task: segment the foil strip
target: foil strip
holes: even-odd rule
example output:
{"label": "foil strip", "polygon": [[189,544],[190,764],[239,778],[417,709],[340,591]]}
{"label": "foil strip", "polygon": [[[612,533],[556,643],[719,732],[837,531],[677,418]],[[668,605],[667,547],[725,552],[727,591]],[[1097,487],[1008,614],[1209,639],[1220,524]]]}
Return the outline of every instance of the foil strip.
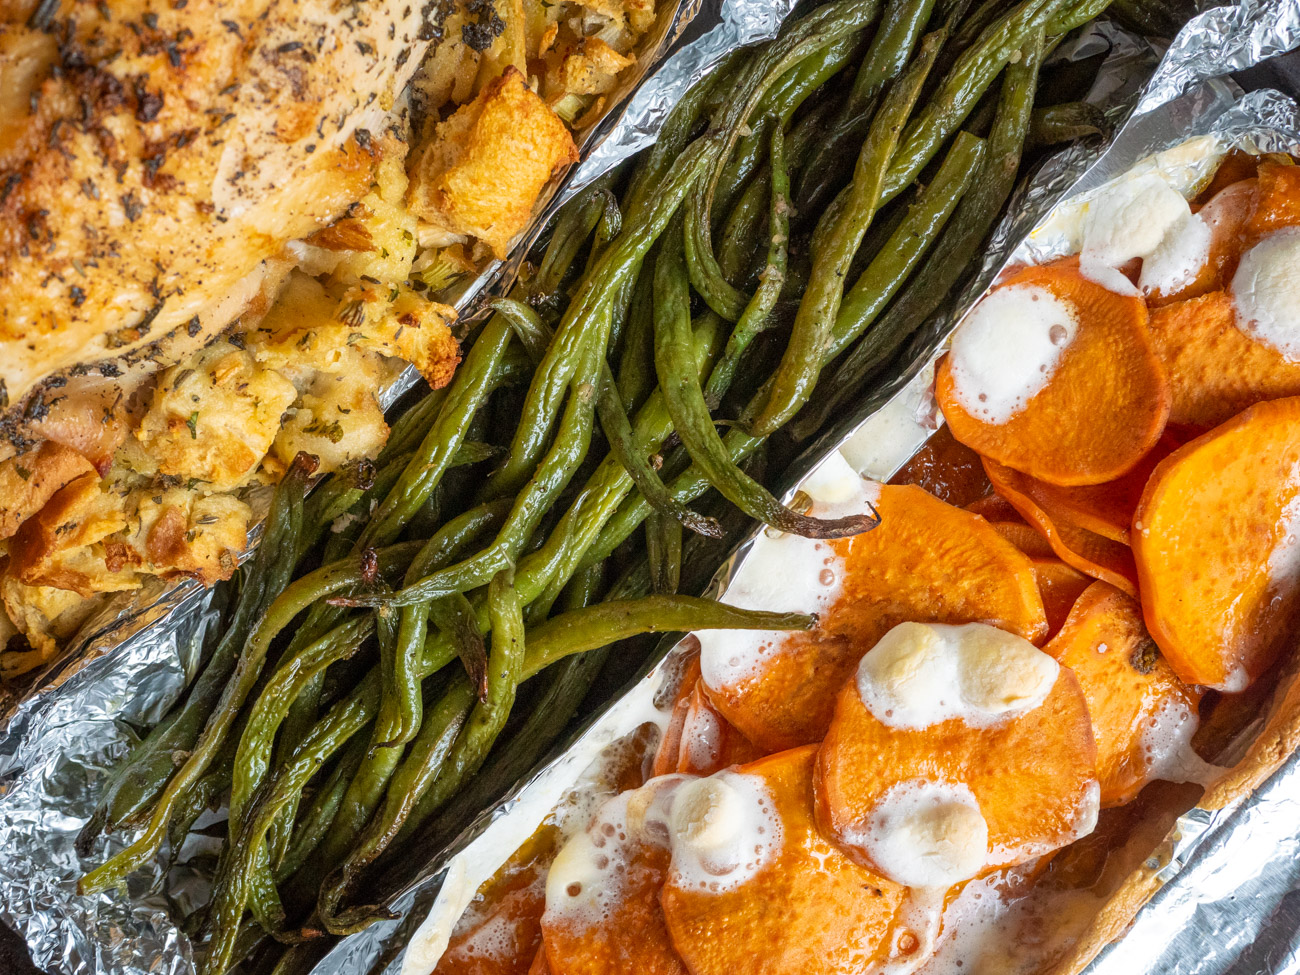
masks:
{"label": "foil strip", "polygon": [[1177,98],[1209,79],[1245,69],[1293,49],[1300,34],[1300,0],[1242,0],[1237,4],[1212,8],[1190,20],[1173,42],[1135,109],[1135,114],[1143,114]]}

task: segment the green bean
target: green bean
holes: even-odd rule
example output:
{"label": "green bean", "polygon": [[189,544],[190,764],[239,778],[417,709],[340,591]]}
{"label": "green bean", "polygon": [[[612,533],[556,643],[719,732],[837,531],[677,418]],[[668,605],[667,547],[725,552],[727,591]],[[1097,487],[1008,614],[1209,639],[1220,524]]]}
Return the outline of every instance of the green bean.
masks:
{"label": "green bean", "polygon": [[182,846],[198,818],[207,810],[217,808],[219,798],[229,789],[233,770],[233,751],[226,748],[226,755],[214,762],[213,768],[202,777],[178,800],[176,813],[170,826],[168,835],[171,848],[170,855],[173,863],[180,854]]}
{"label": "green bean", "polygon": [[[446,801],[483,763],[512,709],[526,652],[522,609],[510,569],[500,571],[490,583],[488,603],[492,633],[492,650],[489,660],[489,698],[477,703],[440,762],[412,752],[412,762],[404,764],[394,788],[389,791],[385,808],[322,894],[320,914],[327,929],[336,934],[348,934],[387,914],[371,905],[338,912],[333,909],[356,877],[388,846],[427,788]],[[451,699],[456,692],[454,687],[443,700]],[[447,707],[454,708],[454,699]]]}
{"label": "green bean", "polygon": [[375,462],[376,468],[381,467],[394,457],[415,450],[429,425],[433,423],[448,393],[448,387],[444,386],[425,395],[409,409],[402,413],[391,426],[388,439]]}
{"label": "green bean", "polygon": [[545,693],[538,699],[524,724],[495,750],[486,764],[441,811],[422,799],[408,816],[390,850],[404,847],[414,833],[437,812],[439,817],[429,836],[420,836],[420,849],[441,850],[478,814],[487,809],[531,770],[569,724],[608,658],[612,646],[607,645],[578,655],[567,657],[545,672],[553,678]]}
{"label": "green bean", "polygon": [[[949,137],[953,134],[993,81],[1041,27],[1062,12],[1075,9],[1064,0],[1023,0],[1011,12],[986,27],[975,44],[963,53],[945,78],[934,98],[907,127],[884,188],[882,201],[890,200],[911,183]],[[1107,0],[1093,0],[1093,6],[1103,9]]]}
{"label": "green bean", "polygon": [[[880,0],[836,0],[816,9],[790,26],[748,62],[736,82],[735,91],[714,126],[721,138],[710,146],[707,153],[712,171],[708,180],[698,183],[688,201],[685,241],[686,260],[692,284],[713,311],[728,321],[736,321],[743,312],[745,299],[726,279],[714,255],[711,237],[713,198],[719,188],[727,162],[767,92],[788,70],[843,38],[870,25],[879,13]],[[723,187],[724,195],[730,196],[730,187]]]}
{"label": "green bean", "polygon": [[529,290],[534,300],[544,304],[553,300],[581,248],[590,236],[601,218],[604,207],[604,197],[612,180],[603,178],[585,189],[567,206],[561,210],[537,273],[530,283]]}
{"label": "green bean", "polygon": [[347,659],[375,630],[375,619],[367,615],[348,620],[288,659],[282,660],[254,704],[236,753],[230,800],[230,818],[232,829],[239,831],[249,798],[266,776],[276,732],[291,702],[305,683],[316,673],[338,660]]}
{"label": "green bean", "polygon": [[706,404],[716,409],[730,386],[740,358],[760,331],[765,328],[785,281],[790,215],[789,182],[785,160],[784,135],[781,124],[772,126],[770,142],[770,174],[771,198],[769,218],[769,248],[766,266],[759,277],[759,284],[732,332],[721,360],[713,369],[704,392]]}
{"label": "green bean", "polygon": [[[638,495],[625,500],[603,526],[598,536],[585,551],[580,564],[585,567],[595,564],[609,557],[617,547],[631,535],[653,509]],[[712,485],[709,479],[698,466],[694,465],[667,484],[672,495],[680,503],[689,504],[705,493]],[[732,428],[722,440],[731,463],[740,464],[763,444],[763,439],[751,437],[738,428]]]}
{"label": "green bean", "polygon": [[550,438],[561,403],[594,332],[608,338],[610,296],[616,291],[620,281],[640,262],[675,211],[707,161],[708,140],[697,140],[674,161],[657,193],[636,219],[628,219],[618,239],[604,252],[594,269],[584,279],[565,313],[529,388],[522,418],[506,459],[485,485],[484,497],[497,497],[515,492],[534,472]]}
{"label": "green bean", "polygon": [[723,88],[724,82],[736,67],[748,58],[749,52],[739,48],[728,53],[710,74],[690,87],[669,113],[656,140],[639,160],[631,178],[624,199],[624,215],[629,220],[637,218],[658,192],[674,162],[687,147],[701,118],[710,94]]}
{"label": "green bean", "polygon": [[291,797],[302,789],[329,756],[342,747],[372,718],[379,696],[378,679],[367,679],[349,697],[335,705],[325,719],[321,720],[296,753],[292,763],[266,782],[255,801],[243,831],[232,836],[215,883],[210,914],[213,934],[203,969],[204,974],[221,975],[231,966],[240,922],[250,894],[250,878],[258,858],[265,851],[264,838],[271,824]]}
{"label": "green bean", "polygon": [[[265,778],[277,728],[291,703],[310,680],[330,665],[353,654],[374,629],[374,617],[366,616],[347,621],[279,665],[254,705],[236,751],[231,789],[229,818],[231,835],[240,835],[243,828],[245,812],[251,796]],[[248,901],[259,921],[268,930],[278,930],[280,923],[268,919],[282,916],[270,870],[271,857],[266,850],[255,855],[248,877],[249,888]],[[285,803],[296,805],[295,794],[285,798]]]}
{"label": "green bean", "polygon": [[[302,577],[285,588],[263,614],[244,648],[235,669],[194,748],[160,794],[141,836],[105,863],[85,874],[79,881],[78,888],[83,894],[103,891],[118,884],[126,875],[141,867],[155,855],[164,837],[178,796],[202,776],[223,745],[233,723],[260,673],[272,640],[302,610],[334,592],[359,585],[366,574],[356,559],[322,567]],[[384,576],[405,565],[415,553],[418,543],[402,543],[377,551],[377,571]]]}
{"label": "green bean", "polygon": [[645,527],[646,535],[647,557],[650,566],[653,592],[663,594],[677,593],[680,582],[682,551],[682,537],[681,524],[654,511],[647,519]]}
{"label": "green bean", "polygon": [[[836,371],[828,386],[827,398],[818,404],[822,415],[829,416],[860,388],[861,381],[937,310],[978,255],[979,248],[996,221],[1013,188],[1031,118],[1033,99],[1041,57],[1042,30],[1027,44],[1027,56],[1008,68],[1000,98],[1000,102],[979,174],[958,207],[930,257],[878,323],[867,332]],[[798,432],[807,435],[815,426],[812,418]]]}
{"label": "green bean", "polygon": [[594,417],[593,401],[599,376],[600,353],[606,333],[601,329],[582,353],[582,363],[571,379],[572,386],[559,432],[554,443],[532,478],[514,500],[510,513],[491,546],[468,560],[430,574],[392,595],[369,595],[340,600],[347,605],[411,605],[454,592],[463,592],[484,584],[518,558],[541,518],[555,501],[583,460],[590,442]]}
{"label": "green bean", "polygon": [[1057,10],[1046,23],[1045,34],[1050,37],[1062,35],[1093,20],[1107,10],[1112,0],[1079,0],[1074,3]]}
{"label": "green bean", "polygon": [[[237,837],[242,832],[244,816],[250,798],[265,777],[277,728],[289,706],[312,678],[330,665],[353,654],[374,629],[374,617],[364,616],[344,623],[281,663],[253,706],[235,752],[234,773],[230,790],[230,834]],[[265,930],[274,931],[281,927],[283,913],[270,871],[270,854],[264,850],[256,854],[248,871],[248,904]],[[290,803],[296,796],[288,796],[284,803]]]}
{"label": "green bean", "polygon": [[492,379],[512,333],[507,321],[494,316],[486,325],[458,370],[435,423],[430,427],[414,457],[372,516],[358,543],[359,547],[387,544],[395,538],[405,523],[429,498],[447,470],[465,436],[470,422],[486,398]]}
{"label": "green bean", "polygon": [[656,471],[644,454],[638,448],[637,439],[618,393],[612,376],[605,364],[597,396],[597,411],[612,454],[624,468],[637,488],[656,511],[696,533],[712,537],[720,537],[720,530],[715,519],[704,517],[677,503],[670,495]]}
{"label": "green bean", "polygon": [[1070,102],[1034,109],[1028,141],[1032,147],[1047,147],[1096,135],[1107,136],[1111,127],[1105,113],[1096,106],[1086,102]]}
{"label": "green bean", "polygon": [[827,359],[836,356],[867,328],[905,281],[944,226],[969,187],[983,160],[985,153],[985,141],[964,132],[958,135],[938,171],[873,261],[868,266],[846,295],[837,318]]}
{"label": "green bean", "polygon": [[[364,853],[395,804],[413,788],[435,776],[446,760],[474,704],[475,693],[468,679],[459,675],[430,710],[409,752],[394,774],[392,785],[386,792],[377,818],[359,834],[359,843],[347,855],[340,866],[330,871],[322,885],[317,910],[321,923],[333,934],[350,934],[355,924],[345,915],[340,917],[337,908],[348,891],[355,874],[366,864],[357,865],[362,858],[368,863]],[[383,916],[377,907],[367,911],[367,921]]]}
{"label": "green bean", "polygon": [[[770,169],[761,167],[741,193],[724,225],[718,260],[723,273],[731,280],[744,270],[751,261],[759,226],[769,211],[771,194]],[[826,100],[815,105],[795,123],[785,141],[788,169],[793,174],[806,164],[818,140],[824,137],[825,130],[836,107],[832,101]]]}
{"label": "green bean", "polygon": [[772,128],[784,128],[801,105],[850,62],[862,47],[862,32],[857,32],[842,37],[797,64],[783,75],[766,93],[755,108],[751,132],[739,141],[718,182],[713,203],[714,210],[725,213],[731,209],[745,183],[768,154]]}
{"label": "green bean", "polygon": [[493,299],[488,306],[504,317],[514,330],[525,352],[535,365],[541,362],[553,337],[553,331],[543,322],[535,311],[524,303],[509,297]]}
{"label": "green bean", "polygon": [[[613,457],[607,457],[588,481],[542,548],[522,561],[516,576],[516,585],[529,609],[530,623],[543,619],[581,563],[587,550],[633,486],[629,476]],[[637,414],[635,431],[643,453],[659,450],[673,428],[661,390],[656,389]],[[695,329],[694,346],[697,377],[707,369],[717,354],[721,335],[721,320],[711,312],[705,311]]]}
{"label": "green bean", "polygon": [[636,599],[608,600],[595,605],[561,614],[529,631],[521,680],[526,681],[547,667],[571,655],[606,646],[619,640],[644,633],[683,632],[713,629],[805,630],[815,625],[815,617],[797,613],[779,613],[741,609],[708,599],[677,595],[651,595]]}
{"label": "green bean", "polygon": [[835,519],[818,519],[799,514],[783,505],[732,462],[708,412],[703,391],[693,368],[693,345],[690,325],[688,284],[681,249],[665,245],[656,263],[655,363],[665,401],[679,437],[692,458],[721,493],[748,514],[780,530],[810,537],[832,538],[858,534],[875,526],[879,520],[867,515],[853,515]]}
{"label": "green bean", "polygon": [[632,296],[616,377],[618,391],[625,409],[631,412],[642,404],[655,386],[653,371],[651,367],[653,342],[652,295],[653,277],[652,272],[654,251],[652,250],[637,277]]}
{"label": "green bean", "polygon": [[359,734],[352,738],[343,757],[333,768],[294,827],[290,841],[282,857],[273,866],[275,879],[280,882],[295,874],[306,862],[322,840],[343,799],[344,791],[368,750],[368,741]]}
{"label": "green bean", "polygon": [[814,149],[805,179],[801,181],[797,204],[800,211],[811,213],[822,207],[836,182],[847,174],[840,161],[850,154],[849,146],[866,136],[870,127],[871,109],[884,87],[902,71],[930,17],[935,0],[889,0],[883,11],[880,24],[866,56],[862,61],[849,94],[825,137]]}
{"label": "green bean", "polygon": [[911,114],[922,85],[945,38],[941,30],[923,38],[918,55],[891,88],[871,125],[871,130],[861,150],[842,213],[838,215],[815,254],[810,279],[798,311],[788,345],[762,407],[749,425],[750,433],[764,437],[783,425],[806,403],[817,380],[843,295],[844,281],[862,239],[882,199],[882,191],[905,122]]}
{"label": "green bean", "polygon": [[434,601],[430,605],[430,617],[436,626],[450,639],[463,666],[467,677],[479,700],[485,700],[488,692],[487,659],[485,643],[478,629],[475,613],[467,598],[462,593],[455,593]]}

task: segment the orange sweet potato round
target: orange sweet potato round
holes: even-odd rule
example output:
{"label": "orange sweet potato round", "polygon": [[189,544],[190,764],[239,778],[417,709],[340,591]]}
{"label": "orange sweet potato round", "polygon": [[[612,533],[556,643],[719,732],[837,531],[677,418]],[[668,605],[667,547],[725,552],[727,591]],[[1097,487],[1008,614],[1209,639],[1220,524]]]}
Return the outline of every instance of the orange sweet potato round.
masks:
{"label": "orange sweet potato round", "polygon": [[951,623],[987,622],[1036,642],[1045,638],[1048,627],[1031,562],[982,518],[944,503],[914,485],[884,485],[877,506],[881,524],[870,532],[831,543],[846,564],[840,596],[815,629],[785,636],[760,673],[737,684],[707,689],[718,710],[755,745],[767,752],[820,741],[829,725],[836,694],[859,660],[893,625],[903,621]]}
{"label": "orange sweet potato round", "polygon": [[688,700],[687,712],[681,728],[678,746],[678,759],[675,771],[686,774],[706,776],[733,765],[751,762],[763,756],[763,752],[735,728],[712,703],[700,678]]}
{"label": "orange sweet potato round", "polygon": [[530,970],[530,960],[541,952],[541,917],[545,905],[542,879],[560,843],[559,830],[549,825],[540,828],[479,892],[472,906],[458,922],[433,975],[522,975]]}
{"label": "orange sweet potato round", "polygon": [[676,693],[668,721],[665,727],[651,767],[651,776],[661,776],[678,771],[682,734],[692,703],[700,673],[700,664],[698,652],[689,656],[678,678]]}
{"label": "orange sweet potato round", "polygon": [[1059,633],[1044,649],[1078,677],[1088,706],[1097,747],[1097,770],[1103,807],[1128,803],[1158,772],[1146,736],[1165,708],[1195,716],[1200,692],[1181,682],[1158,652],[1143,623],[1141,607],[1133,598],[1104,582],[1094,582],[1080,597]]}
{"label": "orange sweet potato round", "polygon": [[985,458],[985,467],[998,492],[1014,506],[1032,527],[1044,537],[1055,554],[1068,565],[1087,575],[1110,583],[1131,595],[1137,594],[1137,574],[1132,553],[1127,545],[1083,528],[1075,522],[1067,511],[1053,507],[1050,498],[1040,490],[1041,484],[1028,476]]}
{"label": "orange sweet potato round", "polygon": [[1258,183],[1254,209],[1244,228],[1248,244],[1280,230],[1300,225],[1300,168],[1288,159],[1268,158],[1259,162],[1257,174]]}
{"label": "orange sweet potato round", "polygon": [[1094,584],[1094,580],[1058,559],[1035,559],[1034,567],[1045,609],[1050,633],[1055,636],[1064,625],[1078,599],[1090,585]]}
{"label": "orange sweet potato round", "polygon": [[1208,258],[1192,280],[1175,291],[1165,294],[1156,292],[1146,295],[1148,307],[1153,310],[1163,305],[1196,297],[1226,286],[1235,271],[1241,254],[1246,223],[1256,208],[1257,180],[1250,178],[1227,184],[1198,209],[1197,214],[1210,228],[1210,242]]}
{"label": "orange sweet potato round", "polygon": [[1221,289],[1187,301],[1167,305],[1151,312],[1150,327],[1154,345],[1169,374],[1173,398],[1169,423],[1205,430],[1262,401],[1300,395],[1300,364],[1287,360],[1279,352],[1237,328],[1231,295]]}
{"label": "orange sweet potato round", "polygon": [[712,893],[676,884],[671,876],[662,891],[663,908],[672,940],[692,975],[857,975],[890,958],[891,944],[917,945],[918,938],[907,939],[895,932],[907,890],[848,860],[817,831],[811,806],[814,748],[810,746],[780,753],[739,768],[740,773],[762,777],[781,822],[783,844],[779,855],[747,882],[731,890]]}
{"label": "orange sweet potato round", "polygon": [[648,975],[686,975],[686,970],[669,940],[659,896],[670,865],[669,849],[636,836],[609,831],[608,848],[623,861],[612,897],[604,902],[604,910],[598,917],[547,910],[541,917],[542,939],[551,975],[620,975],[631,971]]}
{"label": "orange sweet potato round", "polygon": [[956,717],[919,729],[889,726],[878,720],[862,701],[856,680],[848,680],[838,696],[833,722],[818,752],[815,786],[817,821],[847,854],[871,867],[870,853],[857,842],[882,796],[893,787],[916,778],[965,785],[974,794],[988,827],[987,870],[1019,863],[1066,845],[1090,831],[1096,819],[1096,751],[1087,706],[1077,678],[1063,667],[1045,701],[1034,709],[987,726],[973,726]]}
{"label": "orange sweet potato round", "polygon": [[1066,259],[1048,265],[1026,267],[1009,275],[997,288],[1030,287],[1045,289],[1073,310],[1078,326],[1045,385],[1005,423],[991,423],[967,411],[958,398],[950,354],[941,362],[936,379],[936,396],[955,437],[984,456],[1046,482],[1067,486],[1095,484],[1116,479],[1137,464],[1158,440],[1167,419],[1170,401],[1169,384],[1148,335],[1146,306],[1140,298],[1119,295],[1085,278],[1078,270],[1077,259]]}
{"label": "orange sweet potato round", "polygon": [[1146,625],[1175,672],[1186,682],[1240,691],[1263,672],[1293,636],[1300,617],[1300,498],[1300,396],[1258,404],[1174,452],[1154,470],[1134,518],[1134,550]]}

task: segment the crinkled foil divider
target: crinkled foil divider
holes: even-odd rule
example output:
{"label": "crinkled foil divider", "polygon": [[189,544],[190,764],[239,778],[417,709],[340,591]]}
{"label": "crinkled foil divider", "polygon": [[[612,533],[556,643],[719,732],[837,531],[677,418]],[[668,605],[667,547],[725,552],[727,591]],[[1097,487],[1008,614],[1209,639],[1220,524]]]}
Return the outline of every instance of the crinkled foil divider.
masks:
{"label": "crinkled foil divider", "polygon": [[[553,758],[432,858],[420,877],[389,905],[401,916],[343,940],[316,966],[312,975],[428,975],[432,956],[421,951],[422,945],[436,944],[446,930],[430,924],[436,917],[450,924],[461,912],[448,904],[462,905],[505,858],[524,841],[606,746],[634,731],[652,709],[666,676],[674,673],[680,641],[665,640],[624,694],[552,751]],[[821,439],[794,464],[785,499],[792,497],[798,482],[836,450],[842,450],[854,466],[884,479],[892,474],[936,428],[938,414],[930,389],[934,358],[952,323],[946,314],[928,324],[905,358],[910,365],[881,384],[855,411],[851,420]],[[998,228],[981,275],[964,290],[955,307],[967,308],[1007,262],[1014,247],[1047,211],[1099,163],[1100,146],[1081,146],[1053,156],[1034,179],[1018,193],[1010,208],[1012,215]],[[1099,24],[1057,52],[1057,59],[1084,59],[1108,50],[1107,61],[1087,97],[1118,122],[1130,113],[1156,60],[1149,44],[1110,23]],[[719,570],[706,594],[720,597],[751,550],[756,533],[742,543]],[[1220,84],[1220,102],[1231,103],[1233,91]],[[883,450],[871,441],[877,433],[889,442]]]}
{"label": "crinkled foil divider", "polygon": [[[77,877],[126,845],[132,834],[107,837],[83,863],[72,847],[112,767],[128,753],[140,730],[157,722],[182,693],[221,617],[212,592],[194,583],[151,580],[140,590],[114,598],[83,624],[72,646],[34,680],[28,693],[0,703],[0,718],[8,721],[0,740],[0,905],[0,920],[21,933],[37,966],[62,975],[189,975],[194,971],[193,947],[173,922],[160,868],[142,871],[128,880],[126,898],[112,892],[85,899],[74,892]],[[467,321],[480,314],[486,296],[507,286],[564,201],[614,166],[652,142],[671,108],[728,50],[773,36],[795,0],[683,0],[640,61],[644,67],[621,84],[609,112],[581,138],[584,159],[548,190],[549,196],[509,260],[491,262],[453,300]],[[190,906],[206,894],[207,878],[183,865],[173,869],[168,886]],[[419,376],[409,368],[380,396],[386,408],[417,383]],[[261,489],[250,497],[257,519],[252,538],[259,537],[270,491]]]}

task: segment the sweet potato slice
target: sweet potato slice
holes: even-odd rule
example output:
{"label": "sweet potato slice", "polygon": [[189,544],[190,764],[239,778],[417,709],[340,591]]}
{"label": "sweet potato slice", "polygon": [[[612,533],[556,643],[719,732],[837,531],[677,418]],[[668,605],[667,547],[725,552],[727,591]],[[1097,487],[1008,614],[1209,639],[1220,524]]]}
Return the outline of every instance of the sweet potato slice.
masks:
{"label": "sweet potato slice", "polygon": [[1150,327],[1154,345],[1169,374],[1173,398],[1170,423],[1206,430],[1259,402],[1300,395],[1300,363],[1289,361],[1273,348],[1257,340],[1237,327],[1232,297],[1222,289],[1188,301],[1169,305],[1152,311]]}
{"label": "sweet potato slice", "polygon": [[[649,975],[687,975],[669,939],[659,897],[671,861],[668,848],[647,838],[630,809],[645,790],[634,790],[605,801],[586,832],[570,839],[555,860],[546,884],[546,909],[541,918],[542,938],[551,975],[618,975],[632,971]],[[566,870],[565,859],[571,857],[582,864],[578,870]]]}
{"label": "sweet potato slice", "polygon": [[1171,454],[1155,469],[1134,518],[1134,546],[1146,625],[1176,674],[1186,682],[1239,692],[1263,672],[1287,644],[1300,617],[1300,485],[1300,397],[1260,403]]}
{"label": "sweet potato slice", "polygon": [[683,729],[690,709],[700,672],[699,654],[691,655],[679,677],[679,682],[671,712],[653,762],[651,776],[659,776],[678,771]]}
{"label": "sweet potato slice", "polygon": [[[1181,444],[1167,434],[1162,436],[1153,449],[1131,470],[1119,478],[1104,484],[1075,487],[1063,487],[1040,481],[1032,481],[1031,496],[1057,520],[1064,520],[1080,528],[1124,545],[1130,545],[1132,517],[1150,474],[1161,460]],[[1031,478],[1020,478],[1020,483],[1031,484]]]}
{"label": "sweet potato slice", "polygon": [[1108,582],[1135,597],[1137,592],[1137,574],[1132,553],[1128,546],[1082,528],[1076,524],[1063,511],[1049,508],[1050,502],[1034,490],[1039,482],[1010,468],[985,458],[985,467],[999,494],[1012,503],[1031,526],[1045,538],[1056,555],[1067,564],[1089,576]]}
{"label": "sweet potato slice", "polygon": [[1245,226],[1245,232],[1249,241],[1256,241],[1277,231],[1300,225],[1300,168],[1288,160],[1270,158],[1259,162],[1257,175],[1258,185],[1254,210]]}
{"label": "sweet potato slice", "polygon": [[1207,259],[1190,282],[1169,293],[1153,292],[1146,295],[1147,307],[1153,310],[1164,305],[1197,297],[1226,286],[1235,271],[1242,251],[1245,226],[1256,206],[1257,179],[1243,179],[1225,186],[1197,210],[1197,217],[1209,227],[1210,239]]}
{"label": "sweet potato slice", "polygon": [[953,352],[940,363],[936,379],[936,396],[955,437],[984,456],[1049,483],[1070,486],[1101,483],[1116,479],[1137,464],[1158,440],[1168,416],[1170,397],[1168,381],[1147,334],[1147,308],[1140,298],[1119,295],[1085,278],[1079,271],[1076,258],[1025,268],[1011,274],[995,290],[1022,288],[1052,295],[1074,313],[1075,329],[1045,384],[1007,422],[993,423],[969,411],[964,398],[985,394],[963,386],[955,376]]}
{"label": "sweet potato slice", "polygon": [[541,950],[541,918],[544,907],[544,879],[548,866],[558,847],[559,833],[554,826],[544,826],[530,838],[500,871],[478,891],[474,900],[453,931],[447,948],[434,971],[434,975],[523,975],[531,972],[530,963]]}
{"label": "sweet potato slice", "polygon": [[1005,521],[991,522],[992,527],[1004,538],[1032,560],[1055,559],[1055,553],[1045,537],[1018,517],[1013,521]]}
{"label": "sweet potato slice", "polygon": [[849,680],[838,695],[834,719],[818,754],[815,787],[817,822],[847,855],[879,871],[889,869],[877,861],[870,839],[873,819],[892,790],[914,788],[914,783],[969,789],[987,826],[987,848],[980,872],[1024,862],[1070,843],[1092,830],[1097,810],[1096,750],[1086,702],[1077,678],[1062,666],[1042,701],[1027,711],[1011,711],[998,720],[970,723],[961,715],[919,726],[885,724],[864,702],[857,679]]}
{"label": "sweet potato slice", "polygon": [[685,774],[706,776],[732,765],[748,763],[762,757],[763,752],[739,732],[713,705],[707,695],[702,680],[698,680],[688,701],[686,715],[682,725],[679,742],[679,754],[676,771]]}
{"label": "sweet potato slice", "polygon": [[1144,625],[1140,603],[1104,582],[1096,582],[1079,598],[1060,633],[1043,649],[1076,674],[1086,699],[1097,746],[1097,768],[1103,806],[1119,805],[1131,801],[1148,782],[1183,770],[1163,768],[1161,764],[1179,759],[1178,748],[1186,746],[1194,729],[1200,693],[1179,680],[1157,650]]}
{"label": "sweet potato slice", "polygon": [[1094,580],[1058,559],[1035,559],[1034,568],[1045,610],[1050,634],[1054,637],[1064,625],[1077,600],[1089,586],[1094,584]]}
{"label": "sweet potato slice", "polygon": [[999,495],[994,492],[964,506],[966,510],[983,517],[991,523],[1008,522],[1022,522],[1020,515],[1012,505]]}
{"label": "sweet potato slice", "polygon": [[763,657],[760,668],[736,681],[720,680],[710,669],[710,643],[705,644],[704,675],[710,697],[721,713],[758,747],[768,752],[820,741],[829,724],[836,694],[860,657],[897,623],[905,620],[953,623],[984,621],[1035,641],[1045,638],[1047,625],[1031,562],[982,518],[940,501],[916,486],[884,485],[876,505],[882,523],[875,530],[830,544],[841,563],[832,569],[842,577],[839,595],[814,630],[780,637]]}
{"label": "sweet potato slice", "polygon": [[1193,209],[1208,202],[1224,189],[1231,185],[1245,180],[1254,179],[1257,175],[1260,157],[1235,148],[1223,158],[1211,179],[1198,195],[1193,205]]}
{"label": "sweet potato slice", "polygon": [[780,852],[742,885],[711,893],[671,875],[663,890],[662,903],[672,939],[692,975],[846,975],[870,970],[874,963],[890,960],[891,945],[918,948],[921,940],[896,931],[907,891],[847,859],[817,831],[812,806],[813,746],[778,753],[736,770],[762,780],[781,825]]}
{"label": "sweet potato slice", "polygon": [[990,486],[977,454],[970,448],[956,440],[948,426],[944,425],[936,431],[891,480],[890,484],[915,484],[941,500],[959,507],[965,507],[989,494]]}

